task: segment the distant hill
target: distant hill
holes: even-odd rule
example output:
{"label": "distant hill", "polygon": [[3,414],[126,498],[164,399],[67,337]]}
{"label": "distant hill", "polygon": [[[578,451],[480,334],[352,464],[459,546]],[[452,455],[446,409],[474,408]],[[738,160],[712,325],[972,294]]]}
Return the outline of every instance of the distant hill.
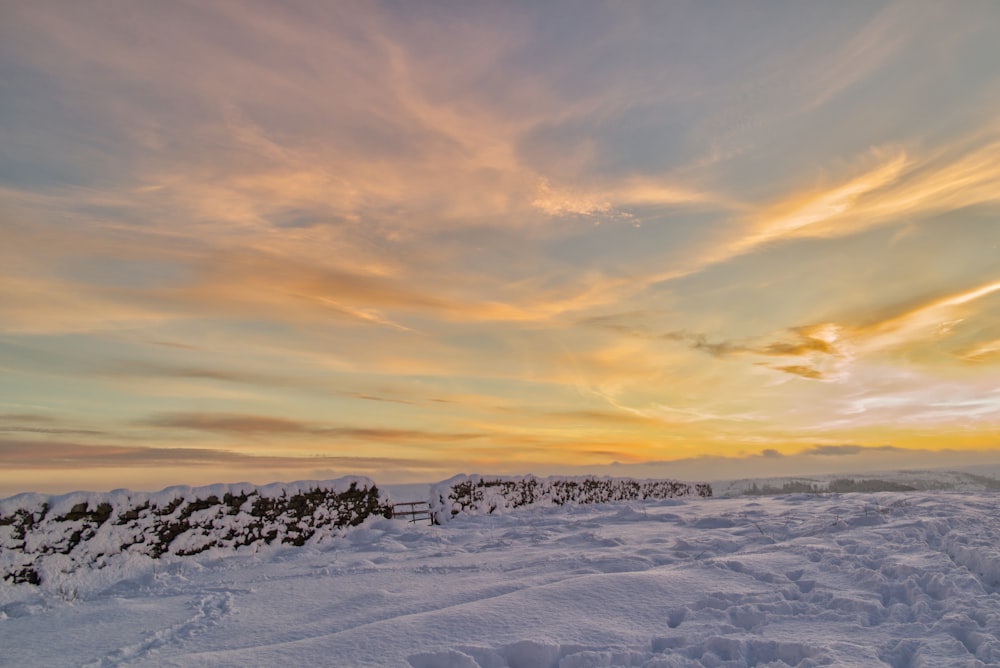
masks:
{"label": "distant hill", "polygon": [[994,477],[962,471],[921,470],[917,471],[896,471],[850,475],[836,474],[821,476],[744,479],[713,483],[717,496],[768,495],[800,493],[863,493],[913,491],[948,491],[977,492],[1000,491],[1000,480]]}

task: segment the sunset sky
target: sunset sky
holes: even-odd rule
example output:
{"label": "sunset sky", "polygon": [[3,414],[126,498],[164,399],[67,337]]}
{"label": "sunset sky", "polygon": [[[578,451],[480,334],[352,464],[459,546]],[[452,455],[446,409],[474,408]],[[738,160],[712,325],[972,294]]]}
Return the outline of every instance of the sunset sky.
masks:
{"label": "sunset sky", "polygon": [[141,2],[0,2],[0,494],[362,475],[384,482],[438,480],[456,473],[652,472],[705,478],[1000,462],[1000,5],[993,2]]}

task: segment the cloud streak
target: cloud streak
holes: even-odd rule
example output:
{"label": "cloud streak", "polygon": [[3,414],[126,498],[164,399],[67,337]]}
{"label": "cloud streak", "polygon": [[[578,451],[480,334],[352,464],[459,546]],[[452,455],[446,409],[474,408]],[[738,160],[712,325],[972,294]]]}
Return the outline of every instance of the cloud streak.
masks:
{"label": "cloud streak", "polygon": [[180,429],[216,433],[234,436],[262,437],[271,436],[319,436],[334,439],[395,442],[442,442],[465,441],[481,438],[483,434],[473,432],[463,433],[446,433],[404,429],[334,426],[266,416],[226,414],[184,413],[173,413],[150,417],[143,421],[142,425],[171,429]]}
{"label": "cloud streak", "polygon": [[831,456],[852,456],[865,453],[882,452],[898,452],[900,449],[892,446],[866,446],[847,444],[845,445],[820,445],[802,451],[800,454],[806,455]]}
{"label": "cloud streak", "polygon": [[244,469],[258,469],[267,467],[292,468],[331,466],[340,469],[422,468],[427,465],[425,460],[376,457],[313,456],[305,457],[286,457],[270,455],[255,455],[219,449],[182,447],[178,448],[140,447],[97,445],[58,441],[25,441],[0,439],[0,462],[14,470],[117,468],[142,468],[154,466],[187,466],[206,467],[233,466]]}

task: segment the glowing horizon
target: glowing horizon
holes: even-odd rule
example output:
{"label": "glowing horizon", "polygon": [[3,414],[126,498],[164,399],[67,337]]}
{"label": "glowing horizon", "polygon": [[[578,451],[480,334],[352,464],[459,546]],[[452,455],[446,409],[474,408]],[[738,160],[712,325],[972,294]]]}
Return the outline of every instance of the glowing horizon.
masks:
{"label": "glowing horizon", "polygon": [[459,471],[540,473],[652,462],[703,462],[690,470],[707,478],[722,460],[760,472],[799,466],[803,474],[849,467],[959,465],[1000,459],[1000,80],[988,64],[1000,61],[1000,12],[990,4],[852,3],[813,5],[543,3],[539,6],[454,3],[195,3],[82,5],[56,2],[8,5],[0,36],[0,493],[367,475],[379,481],[437,480]]}

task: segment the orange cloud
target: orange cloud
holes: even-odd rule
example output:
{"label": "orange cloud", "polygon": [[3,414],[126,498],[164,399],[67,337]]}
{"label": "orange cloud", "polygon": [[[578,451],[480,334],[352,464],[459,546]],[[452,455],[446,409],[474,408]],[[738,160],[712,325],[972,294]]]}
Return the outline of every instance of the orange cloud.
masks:
{"label": "orange cloud", "polygon": [[[894,348],[914,341],[947,334],[950,323],[971,315],[970,306],[973,302],[1000,291],[1000,281],[995,281],[964,291],[935,299],[887,319],[859,330],[853,335],[862,350],[870,351]],[[979,351],[988,353],[988,344],[982,344],[986,347]]]}
{"label": "orange cloud", "polygon": [[845,234],[845,229],[832,227],[832,222],[856,212],[863,197],[898,181],[908,165],[906,154],[898,154],[840,185],[810,193],[798,194],[775,205],[757,215],[758,221],[754,234],[739,241],[734,250],[744,251],[773,240],[798,236],[831,236]]}
{"label": "orange cloud", "polygon": [[14,334],[79,333],[102,331],[130,326],[148,326],[170,320],[175,315],[160,304],[143,304],[131,290],[88,287],[55,279],[21,277],[7,275],[0,278],[0,331]]}
{"label": "orange cloud", "polygon": [[800,376],[804,378],[815,380],[822,380],[826,378],[823,373],[814,367],[803,365],[766,365],[770,368],[790,374]]}
{"label": "orange cloud", "polygon": [[1000,339],[998,339],[975,344],[961,353],[960,357],[965,360],[971,362],[982,362],[993,359],[1000,354]]}
{"label": "orange cloud", "polygon": [[675,205],[709,205],[720,208],[732,207],[718,196],[669,183],[669,177],[660,179],[648,178],[633,178],[617,183],[602,184],[589,189],[556,188],[545,178],[540,179],[536,198],[532,202],[533,206],[551,216],[578,215],[606,217],[610,219],[631,219],[635,216],[627,211],[634,207],[654,205],[668,206]]}

